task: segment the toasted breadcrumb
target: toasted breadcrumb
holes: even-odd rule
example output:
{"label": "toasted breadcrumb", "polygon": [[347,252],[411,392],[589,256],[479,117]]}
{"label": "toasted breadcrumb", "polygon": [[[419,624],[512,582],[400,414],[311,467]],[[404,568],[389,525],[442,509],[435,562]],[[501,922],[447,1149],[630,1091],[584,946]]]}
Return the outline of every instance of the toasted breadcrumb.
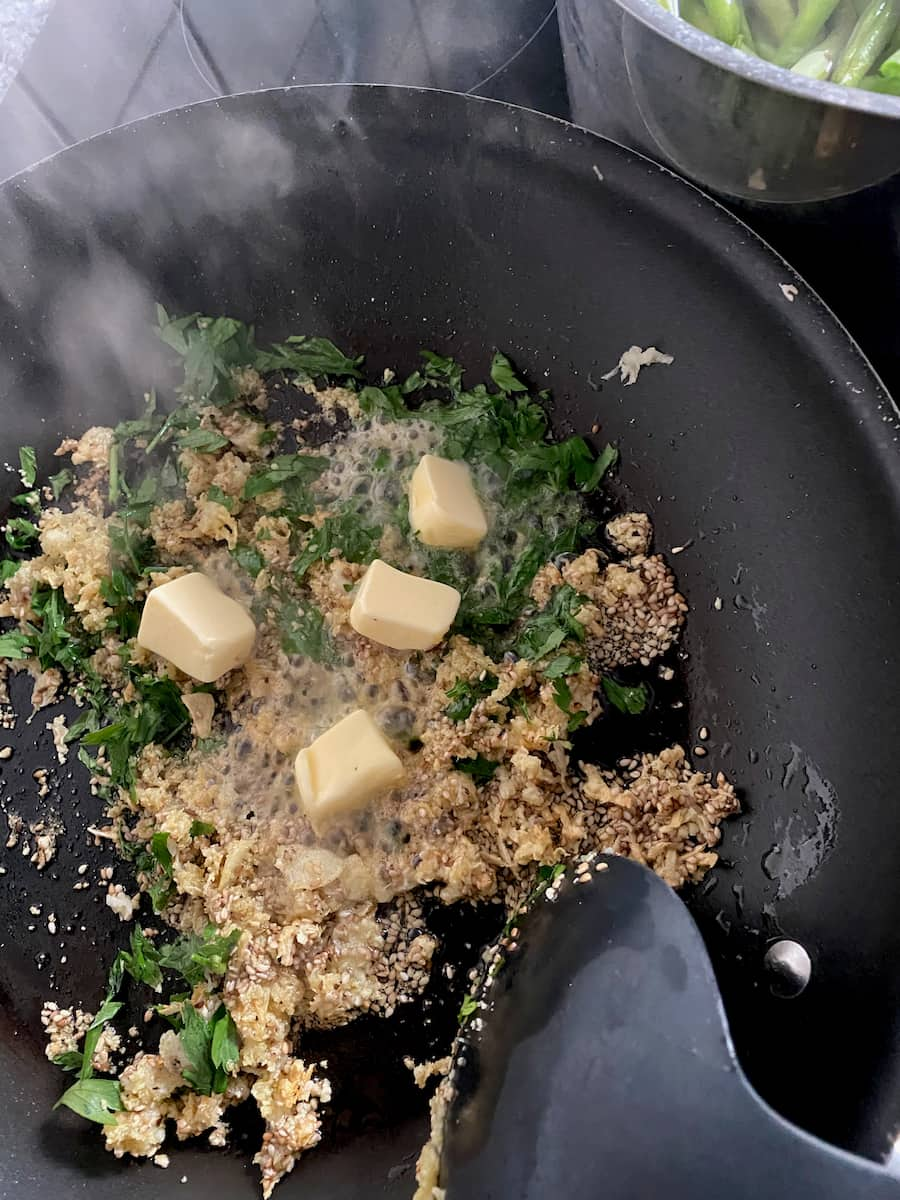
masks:
{"label": "toasted breadcrumb", "polygon": [[[267,592],[289,570],[298,551],[298,524],[284,515],[280,488],[247,499],[244,485],[270,450],[252,413],[201,408],[200,426],[230,439],[221,453],[179,452],[184,497],[159,503],[148,514],[155,561],[135,587],[137,604],[151,587],[198,569],[254,612],[259,632],[251,659],[216,683],[215,698],[117,632],[102,587],[110,572],[110,536],[101,490],[80,484],[70,513],[52,507],[40,518],[40,552],[8,580],[8,614],[29,621],[35,588],[60,587],[87,631],[98,633],[90,668],[127,703],[136,696],[122,662],[174,680],[190,716],[194,743],[178,754],[151,742],[135,760],[133,786],[110,803],[109,825],[91,832],[114,840],[126,815],[128,839],[140,846],[165,832],[176,898],[159,918],[181,933],[241,931],[219,991],[238,1034],[239,1060],[223,1094],[203,1096],[187,1086],[183,1045],[174,1030],[163,1033],[156,1052],[139,1051],[119,1074],[123,1110],[102,1130],[109,1150],[163,1162],[167,1122],[180,1140],[205,1133],[211,1145],[225,1144],[228,1109],[252,1095],[266,1126],[257,1156],[264,1197],[322,1135],[320,1109],[331,1097],[331,1081],[302,1055],[304,1031],[339,1027],[366,1013],[389,1016],[421,995],[429,980],[439,940],[426,929],[419,888],[426,887],[443,902],[499,901],[514,911],[538,867],[603,849],[646,862],[674,887],[698,879],[715,864],[720,823],[738,807],[731,784],[692,769],[681,746],[624,762],[612,771],[572,760],[568,729],[573,712],[587,726],[602,718],[599,677],[615,667],[651,663],[674,645],[688,609],[662,556],[648,554],[652,530],[646,514],[628,513],[609,521],[605,532],[620,562],[595,549],[544,564],[532,583],[531,598],[539,610],[564,583],[579,593],[585,638],[562,692],[538,662],[486,650],[460,634],[424,653],[401,654],[358,636],[348,622],[354,591],[366,568],[334,552],[309,567],[305,582],[339,653],[327,667],[285,645]],[[365,813],[316,838],[298,803],[292,767],[296,752],[350,711],[369,710],[404,762],[405,778],[391,793],[373,798]],[[434,427],[412,418],[400,430],[365,419],[355,391],[301,384],[326,414],[343,411],[356,423],[324,477],[344,500],[353,495],[352,455],[366,462],[404,437],[416,455],[438,449]],[[42,1012],[49,1058],[78,1047],[92,1015],[48,1003]],[[100,476],[106,469],[112,431],[97,428],[59,448]],[[417,1200],[439,1200],[439,1139],[425,1147],[417,1169]],[[457,682],[492,679],[463,720],[450,719],[447,694]],[[111,882],[104,901],[124,922],[135,917],[139,899]],[[121,1043],[107,1025],[94,1052],[95,1070],[110,1071]],[[268,400],[260,376],[248,370],[238,380],[249,406],[264,411]],[[240,572],[231,553],[238,546],[257,548],[257,575]],[[62,681],[45,672],[35,682],[36,707],[54,697]],[[456,765],[481,754],[494,768],[480,784]],[[445,1058],[411,1067],[419,1087],[449,1068]],[[398,529],[386,523],[377,550],[389,559],[399,546]],[[431,1103],[437,1138],[448,1093],[442,1080]],[[301,537],[320,527],[328,512],[311,503]],[[25,832],[21,818],[7,812],[11,847]],[[62,762],[65,724],[58,717],[50,726]],[[201,988],[192,1001],[210,1016],[211,997]],[[215,835],[189,836],[195,821],[213,827]],[[641,362],[671,360],[650,349]]]}

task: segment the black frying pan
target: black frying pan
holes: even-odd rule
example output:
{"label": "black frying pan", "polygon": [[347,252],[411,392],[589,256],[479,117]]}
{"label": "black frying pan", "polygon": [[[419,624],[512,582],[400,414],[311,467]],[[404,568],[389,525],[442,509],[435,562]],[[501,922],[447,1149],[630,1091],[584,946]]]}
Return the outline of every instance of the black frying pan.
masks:
{"label": "black frying pan", "polygon": [[[784,263],[715,205],[659,167],[573,127],[523,110],[449,94],[384,87],[323,87],[252,94],[194,106],[128,126],[68,150],[0,188],[0,386],[4,459],[22,442],[38,445],[43,469],[59,436],[131,412],[164,361],[149,329],[153,302],[255,319],[267,338],[298,329],[330,335],[381,366],[410,367],[422,343],[483,371],[495,346],[554,389],[557,428],[601,426],[621,446],[620,499],[654,513],[660,548],[693,543],[674,562],[693,609],[684,645],[689,704],[672,722],[647,725],[648,740],[711,729],[705,766],[730,772],[747,810],[726,829],[722,868],[689,902],[712,951],[742,1063],[760,1093],[786,1116],[844,1148],[884,1158],[900,1116],[896,1026],[900,929],[894,665],[900,655],[897,584],[900,483],[897,412],[844,330]],[[95,1003],[119,929],[96,891],[72,892],[77,863],[113,861],[85,847],[84,828],[98,813],[77,766],[57,772],[68,835],[57,860],[43,876],[14,854],[1,881],[0,1195],[25,1200],[87,1192],[93,1199],[255,1196],[255,1172],[240,1158],[188,1147],[175,1153],[168,1172],[106,1157],[94,1129],[49,1109],[60,1089],[59,1073],[43,1059],[38,1014],[42,996]],[[409,1196],[411,1159],[424,1132],[423,1103],[403,1073],[383,1065],[409,1043],[423,1051],[442,1018],[428,1026],[414,1018],[385,1029],[361,1022],[328,1054],[350,1080],[335,1102],[329,1144],[307,1157],[278,1193],[284,1197]],[[29,813],[32,769],[53,759],[43,725],[53,712],[8,737],[18,753],[0,766],[4,794]],[[801,941],[813,959],[812,981],[798,999],[774,997],[762,964],[767,944],[781,934]],[[647,370],[634,388],[595,382],[633,342],[674,352],[674,366]],[[45,929],[49,910],[60,918],[55,937]],[[791,303],[780,285],[799,287]]]}

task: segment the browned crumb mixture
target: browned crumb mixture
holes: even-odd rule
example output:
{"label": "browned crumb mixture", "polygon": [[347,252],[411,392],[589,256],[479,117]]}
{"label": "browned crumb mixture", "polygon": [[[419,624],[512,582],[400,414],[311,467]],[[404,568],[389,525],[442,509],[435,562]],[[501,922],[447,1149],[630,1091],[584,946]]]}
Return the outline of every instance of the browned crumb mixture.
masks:
{"label": "browned crumb mixture", "polygon": [[[119,1074],[123,1109],[102,1132],[115,1155],[157,1156],[171,1120],[178,1140],[204,1133],[215,1146],[225,1142],[225,1111],[252,1094],[266,1125],[256,1161],[265,1195],[320,1138],[319,1108],[331,1098],[330,1082],[304,1055],[304,1030],[338,1027],[367,1012],[387,1015],[418,997],[427,982],[437,942],[424,928],[416,890],[427,886],[446,903],[518,898],[539,864],[559,863],[593,850],[610,850],[649,865],[674,887],[700,878],[715,864],[720,822],[738,807],[729,782],[692,769],[681,746],[624,762],[614,771],[571,760],[567,719],[538,664],[509,654],[496,660],[461,634],[425,654],[394,652],[358,636],[348,622],[355,587],[365,568],[335,555],[310,567],[308,585],[343,656],[329,668],[283,649],[270,612],[263,615],[251,661],[219,681],[213,696],[130,642],[131,659],[177,681],[190,715],[194,745],[183,755],[151,743],[138,759],[133,796],[122,794],[109,813],[114,824],[127,815],[136,843],[167,832],[176,896],[163,918],[179,931],[241,930],[221,990],[240,1039],[239,1067],[222,1095],[200,1095],[185,1085],[183,1048],[174,1030],[125,1065]],[[279,491],[244,500],[244,487],[259,451],[256,422],[210,409],[203,417],[231,440],[226,453],[180,452],[187,496],[155,507],[149,525],[163,569],[147,577],[144,590],[198,568],[247,606],[263,600],[272,579],[290,565],[292,529],[278,509]],[[623,558],[610,562],[596,549],[540,569],[530,593],[540,608],[566,583],[581,595],[588,654],[569,682],[573,702],[588,725],[602,716],[600,673],[665,655],[677,638],[688,608],[663,557],[650,553],[651,527],[646,514],[628,513],[609,522],[606,535]],[[97,489],[104,486],[112,431],[96,427],[58,450],[91,467],[70,512],[51,507],[40,520],[40,553],[12,576],[2,613],[27,621],[36,585],[60,587],[87,629],[105,634],[91,667],[129,700],[117,637],[106,631],[111,613],[100,586],[110,571],[110,535]],[[367,812],[317,839],[299,806],[291,766],[296,753],[343,716],[362,706],[389,736],[407,771],[403,786],[374,801]],[[347,455],[370,456],[397,436],[396,428],[365,419],[353,393],[331,388],[318,396],[325,411],[351,410]],[[77,1048],[92,1015],[46,1004],[47,1057]],[[498,681],[461,722],[449,720],[447,692],[458,679],[486,679]],[[438,1197],[439,1146],[430,1144],[418,1166],[419,1197]],[[238,570],[230,553],[239,542],[257,545],[265,563],[255,580]],[[455,769],[454,761],[480,755],[499,766],[485,783]],[[111,1027],[95,1051],[95,1067],[107,1071],[119,1046]],[[106,902],[125,920],[137,907],[122,887],[112,884]],[[429,448],[427,428],[411,420],[404,433],[420,452]],[[34,704],[46,703],[60,684],[39,674]],[[244,381],[261,409],[266,399],[259,377]],[[447,1063],[414,1068],[420,1085]],[[431,1103],[438,1118],[446,1097],[442,1082]],[[9,812],[10,846],[24,831]],[[380,549],[386,553],[396,532],[386,528]],[[54,736],[63,759],[64,725]],[[192,1000],[204,1012],[202,984]],[[195,822],[212,831],[189,836]]]}

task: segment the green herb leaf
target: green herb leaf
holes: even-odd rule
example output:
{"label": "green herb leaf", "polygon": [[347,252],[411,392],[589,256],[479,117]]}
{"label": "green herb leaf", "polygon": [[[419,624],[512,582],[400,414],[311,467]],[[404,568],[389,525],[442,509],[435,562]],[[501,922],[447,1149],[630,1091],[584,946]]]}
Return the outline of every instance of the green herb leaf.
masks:
{"label": "green herb leaf", "polygon": [[108,501],[111,507],[115,505],[122,489],[120,477],[120,460],[121,448],[118,442],[114,441],[109,445],[108,460]]}
{"label": "green herb leaf", "polygon": [[191,962],[202,971],[204,977],[217,978],[225,974],[231,956],[241,937],[241,930],[236,928],[226,935],[218,935],[213,926],[208,926],[200,943],[191,955]]}
{"label": "green herb leaf", "polygon": [[183,1077],[194,1090],[205,1095],[212,1094],[215,1077],[215,1068],[211,1060],[212,1025],[201,1016],[190,1002],[182,1004],[183,1027],[178,1036],[184,1053],[190,1064],[183,1072]]}
{"label": "green herb leaf", "polygon": [[363,413],[370,416],[380,416],[388,420],[400,420],[411,415],[411,411],[407,407],[401,388],[395,385],[380,388],[373,386],[364,387],[360,392],[358,399],[360,408]]}
{"label": "green herb leaf", "polygon": [[61,471],[49,477],[49,483],[54,499],[58,500],[63,490],[73,482],[74,478],[73,472],[68,468],[63,468]]}
{"label": "green herb leaf", "polygon": [[0,635],[0,659],[12,659],[19,660],[31,657],[32,651],[30,639],[27,635],[19,631],[11,631]]}
{"label": "green herb leaf", "polygon": [[162,982],[162,974],[160,968],[160,951],[152,941],[144,935],[141,929],[135,925],[130,936],[130,950],[120,950],[113,963],[108,982],[108,995],[115,995],[121,983],[122,975],[126,973],[137,982],[144,984],[156,991],[160,990]]}
{"label": "green herb leaf", "polygon": [[[107,750],[107,764],[110,783],[118,787],[129,787],[133,779],[133,761],[139,750],[152,741],[164,746],[171,744],[190,727],[190,715],[183,702],[180,691],[173,680],[145,674],[131,676],[138,698],[119,710],[114,721],[85,735],[82,740],[85,746],[105,745]],[[156,859],[148,854],[150,872],[156,867]]]}
{"label": "green herb leaf", "polygon": [[220,1094],[226,1090],[229,1075],[237,1066],[239,1047],[236,1027],[224,1004],[220,1004],[209,1021],[205,1021],[190,1003],[183,1003],[182,1008],[183,1026],[179,1034],[182,1047],[191,1064],[183,1073],[183,1077],[194,1089],[202,1094]]}
{"label": "green herb leaf", "polygon": [[5,529],[5,534],[7,543],[11,549],[19,551],[25,550],[37,539],[39,531],[35,524],[25,518],[15,517],[8,520]]}
{"label": "green herb leaf", "polygon": [[237,543],[231,552],[232,556],[240,567],[254,578],[258,575],[265,565],[265,560],[258,548],[242,543]]}
{"label": "green herb leaf", "polygon": [[236,368],[253,365],[257,354],[252,329],[236,319],[225,317],[209,318],[196,313],[176,319],[170,318],[162,306],[157,304],[158,331],[160,338],[183,358],[184,380],[179,392],[182,397],[200,404],[211,403],[222,406],[237,398],[238,390],[234,374]]}
{"label": "green herb leaf", "polygon": [[649,701],[649,693],[644,683],[634,686],[623,684],[608,676],[604,676],[600,682],[604,693],[609,702],[621,712],[631,715],[636,715],[644,711]]}
{"label": "green herb leaf", "polygon": [[425,382],[433,386],[439,385],[448,388],[453,394],[461,391],[463,372],[461,365],[451,358],[440,356],[428,350],[422,350],[421,357],[426,361],[422,372]]}
{"label": "green herb leaf", "polygon": [[113,1018],[120,1011],[123,1006],[121,1002],[106,999],[94,1017],[86,1032],[83,1046],[82,1059],[79,1076],[81,1080],[90,1079],[93,1073],[93,1056],[104,1025]]}
{"label": "green herb leaf", "polygon": [[156,860],[162,870],[171,874],[173,862],[172,855],[168,846],[169,834],[163,831],[159,831],[153,834],[150,844],[150,852]]}
{"label": "green herb leaf", "polygon": [[174,942],[159,948],[159,960],[161,967],[178,972],[192,988],[206,979],[221,977],[225,973],[232,953],[240,938],[240,930],[236,929],[226,935],[219,935],[215,926],[210,923],[201,935],[194,934],[184,935]]}
{"label": "green herb leaf", "polygon": [[556,589],[544,610],[528,621],[520,632],[516,648],[518,655],[532,660],[543,658],[568,640],[584,641],[584,626],[575,618],[585,601],[570,585],[565,584]]}
{"label": "green herb leaf", "polygon": [[348,562],[369,563],[376,556],[379,542],[383,532],[381,527],[365,525],[357,512],[346,510],[325,519],[320,526],[311,530],[304,548],[294,561],[292,568],[296,579],[300,581],[308,570],[315,562],[324,561],[336,551]]}
{"label": "green herb leaf", "polygon": [[140,438],[150,438],[158,431],[163,419],[157,412],[157,398],[155,389],[151,389],[145,396],[145,407],[142,417],[123,421],[116,425],[114,429],[114,434],[117,440],[122,443]]}
{"label": "green herb leaf", "polygon": [[192,450],[199,453],[212,454],[230,444],[229,439],[216,431],[197,427],[180,434],[177,440],[179,450]]}
{"label": "green herb leaf", "polygon": [[541,669],[542,675],[547,679],[558,679],[577,672],[582,664],[582,659],[570,654],[563,654],[554,658]]}
{"label": "green herb leaf", "polygon": [[258,351],[252,364],[263,374],[275,371],[293,371],[309,378],[324,376],[343,378],[361,378],[361,366],[364,357],[349,358],[328,339],[319,337],[290,336],[285,343],[273,345],[270,351]]}
{"label": "green herb leaf", "polygon": [[473,757],[454,757],[452,761],[455,769],[465,774],[472,776],[475,781],[480,784],[488,782],[493,776],[500,763],[486,759],[480,753]]}
{"label": "green herb leaf", "polygon": [[461,1025],[477,1011],[478,1004],[474,996],[468,993],[465,993],[458,1015],[458,1020]]}
{"label": "green herb leaf", "polygon": [[526,696],[523,690],[519,688],[510,693],[506,698],[506,702],[513,712],[517,712],[521,715],[530,720],[531,715]]}
{"label": "green herb leaf", "polygon": [[335,665],[340,659],[322,613],[310,603],[303,607],[297,602],[288,600],[283,606],[278,616],[278,624],[281,634],[281,645],[286,654],[293,655],[303,655],[325,665]]}
{"label": "green herb leaf", "polygon": [[[294,454],[278,456],[249,476],[245,483],[243,494],[245,501],[278,489],[292,489],[295,495],[298,489],[304,489],[318,478],[328,465],[328,459],[318,456]],[[305,496],[296,498],[302,503]]]}
{"label": "green herb leaf", "polygon": [[211,1058],[214,1066],[221,1069],[227,1073],[234,1073],[237,1067],[239,1052],[239,1042],[236,1026],[230,1014],[223,1004],[213,1018],[213,1030],[211,1042]]}
{"label": "green herb leaf", "polygon": [[491,377],[495,384],[504,392],[527,392],[527,387],[516,375],[509,359],[501,353],[496,353],[493,358],[491,366]]}
{"label": "green herb leaf", "polygon": [[570,654],[563,654],[557,656],[542,668],[544,678],[554,681],[554,698],[558,706],[568,717],[567,732],[572,732],[583,724],[589,714],[583,710],[572,711],[572,693],[566,677],[579,671],[583,660]]}
{"label": "green herb leaf", "polygon": [[11,498],[13,503],[28,510],[34,516],[40,515],[41,504],[40,493],[36,490],[31,490],[26,492],[16,495]]}
{"label": "green herb leaf", "polygon": [[106,1079],[81,1079],[69,1088],[54,1105],[54,1109],[64,1105],[86,1119],[102,1124],[116,1124],[114,1113],[123,1109],[118,1081]]}
{"label": "green herb leaf", "polygon": [[69,1072],[78,1072],[81,1070],[83,1059],[82,1051],[74,1050],[72,1051],[65,1051],[53,1057],[51,1061],[56,1065]]}
{"label": "green herb leaf", "polygon": [[592,491],[599,483],[603,476],[617,463],[619,456],[618,449],[611,444],[607,444],[594,463],[594,474],[585,484],[581,485],[581,490],[588,492]]}
{"label": "green herb leaf", "polygon": [[553,865],[547,864],[540,865],[537,872],[537,882],[549,885],[555,882],[560,876],[564,874],[566,868],[564,863],[558,863]]}
{"label": "green herb leaf", "polygon": [[26,488],[32,488],[35,484],[37,475],[36,462],[36,453],[33,447],[25,446],[19,449],[20,475]]}
{"label": "green herb leaf", "polygon": [[18,571],[22,564],[21,562],[9,559],[0,560],[0,585],[5,585],[10,578]]}
{"label": "green herb leaf", "polygon": [[213,836],[216,832],[216,828],[214,824],[197,819],[191,823],[189,831],[189,838]]}
{"label": "green herb leaf", "polygon": [[211,485],[207,490],[207,500],[222,505],[229,513],[233,512],[234,506],[234,498],[225,493],[219,485]]}
{"label": "green herb leaf", "polygon": [[445,710],[445,714],[452,720],[458,722],[466,720],[479,700],[489,696],[498,685],[498,677],[487,671],[482,678],[467,680],[458,677],[453,685],[446,693],[451,702]]}

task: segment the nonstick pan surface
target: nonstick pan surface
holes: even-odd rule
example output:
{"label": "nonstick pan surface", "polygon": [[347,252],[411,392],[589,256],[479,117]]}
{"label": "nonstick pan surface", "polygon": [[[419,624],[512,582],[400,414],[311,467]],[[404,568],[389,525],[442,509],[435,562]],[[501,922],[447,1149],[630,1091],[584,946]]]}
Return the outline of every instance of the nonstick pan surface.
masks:
{"label": "nonstick pan surface", "polygon": [[[640,730],[647,740],[710,734],[702,767],[726,771],[741,792],[745,814],[727,824],[720,867],[689,901],[714,957],[741,1060],[758,1090],[783,1114],[842,1147],[885,1158],[900,1117],[897,1034],[900,889],[896,784],[900,466],[896,410],[843,328],[782,260],[709,200],[658,166],[569,124],[493,102],[407,88],[337,86],[260,92],[192,106],[129,125],[69,149],[0,187],[0,449],[9,463],[22,443],[36,444],[44,471],[61,436],[135,412],[146,387],[166,377],[165,358],[152,333],[154,300],[175,311],[225,312],[256,322],[264,338],[301,330],[330,336],[380,368],[411,369],[420,345],[455,354],[475,373],[497,346],[553,392],[556,428],[599,431],[621,447],[616,499],[654,514],[657,548],[688,547],[672,561],[692,609],[683,646],[687,707],[655,714]],[[94,1006],[122,930],[96,890],[72,891],[78,864],[115,861],[87,845],[86,827],[100,815],[80,767],[69,760],[51,797],[67,828],[57,860],[40,876],[18,851],[3,853],[0,881],[0,1196],[26,1200],[86,1193],[94,1199],[255,1196],[249,1127],[230,1156],[193,1146],[175,1150],[168,1171],[106,1156],[95,1128],[50,1108],[61,1088],[60,1073],[43,1058],[39,1013],[42,998]],[[329,1052],[348,1081],[334,1106],[328,1143],[305,1158],[278,1194],[312,1199],[410,1195],[412,1157],[425,1132],[424,1101],[390,1057],[428,1048],[442,1017],[410,1017],[386,1029],[363,1020]],[[0,737],[16,750],[0,767],[3,799],[27,817],[38,811],[31,771],[53,762],[48,712]],[[810,985],[792,1000],[773,995],[762,959],[777,936],[799,940],[813,961]],[[674,353],[674,365],[647,369],[633,388],[599,379],[633,343]],[[452,938],[478,941],[460,930],[460,914],[441,914]],[[618,748],[610,731],[593,748],[607,759]],[[4,514],[16,479],[3,472],[0,489]]]}

